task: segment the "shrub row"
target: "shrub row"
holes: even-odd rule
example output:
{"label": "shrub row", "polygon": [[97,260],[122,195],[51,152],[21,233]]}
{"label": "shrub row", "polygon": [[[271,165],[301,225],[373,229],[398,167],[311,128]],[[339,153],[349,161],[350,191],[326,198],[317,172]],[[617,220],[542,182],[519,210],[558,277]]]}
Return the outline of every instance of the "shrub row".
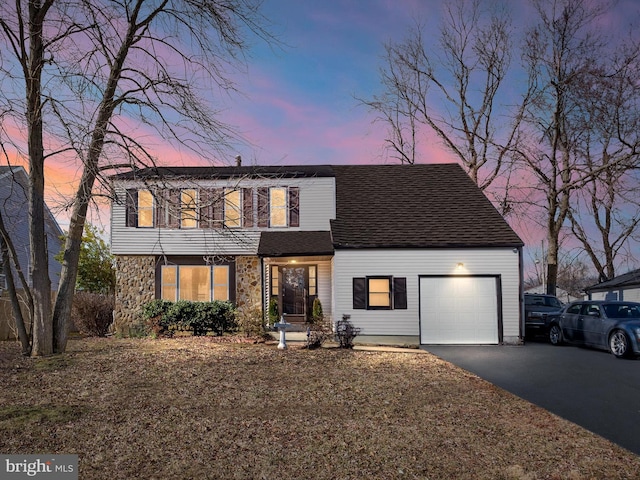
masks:
{"label": "shrub row", "polygon": [[142,308],[142,315],[151,331],[157,336],[170,335],[175,331],[192,331],[194,336],[201,336],[211,332],[219,336],[227,332],[232,332],[237,329],[235,305],[227,301],[195,302],[182,300],[173,302],[158,299],[145,304]]}

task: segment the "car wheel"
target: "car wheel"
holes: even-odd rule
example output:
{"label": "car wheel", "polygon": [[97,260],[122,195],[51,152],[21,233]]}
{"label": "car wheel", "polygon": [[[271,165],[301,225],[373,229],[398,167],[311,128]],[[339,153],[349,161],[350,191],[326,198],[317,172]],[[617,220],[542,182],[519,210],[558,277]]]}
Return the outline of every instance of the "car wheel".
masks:
{"label": "car wheel", "polygon": [[609,341],[609,345],[611,353],[615,355],[616,357],[621,358],[627,357],[629,355],[630,345],[629,340],[625,332],[621,330],[614,330],[610,336]]}
{"label": "car wheel", "polygon": [[552,345],[561,345],[563,342],[562,333],[561,328],[556,324],[552,324],[549,330],[549,340]]}

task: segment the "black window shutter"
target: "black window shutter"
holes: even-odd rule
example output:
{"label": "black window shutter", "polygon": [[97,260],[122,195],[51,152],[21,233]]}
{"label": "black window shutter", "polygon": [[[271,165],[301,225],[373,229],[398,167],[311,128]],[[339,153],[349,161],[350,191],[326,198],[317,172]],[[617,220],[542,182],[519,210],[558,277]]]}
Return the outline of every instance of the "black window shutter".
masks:
{"label": "black window shutter", "polygon": [[181,193],[179,189],[169,189],[168,192],[169,199],[167,208],[168,210],[168,221],[167,226],[170,228],[180,228],[181,220]]}
{"label": "black window shutter", "polygon": [[299,187],[289,187],[289,227],[299,227]]}
{"label": "black window shutter", "polygon": [[253,226],[253,189],[249,188],[243,188],[242,191],[243,198],[242,202],[243,214],[243,221],[242,226],[248,228]]}
{"label": "black window shutter", "polygon": [[257,202],[258,212],[258,227],[269,227],[269,189],[265,187],[258,188]]}
{"label": "black window shutter", "polygon": [[156,205],[155,212],[155,225],[159,228],[163,228],[167,226],[167,198],[166,200],[167,192],[165,189],[159,189],[153,191],[155,204]]}
{"label": "black window shutter", "polygon": [[366,309],[366,278],[362,277],[363,278],[353,278],[353,309]]}
{"label": "black window shutter", "polygon": [[394,309],[407,309],[407,297],[406,278],[402,277],[393,277],[393,291]]}
{"label": "black window shutter", "polygon": [[126,192],[126,197],[125,201],[126,209],[126,227],[137,227],[138,219],[137,211],[138,195],[138,191],[135,189],[128,189]]}

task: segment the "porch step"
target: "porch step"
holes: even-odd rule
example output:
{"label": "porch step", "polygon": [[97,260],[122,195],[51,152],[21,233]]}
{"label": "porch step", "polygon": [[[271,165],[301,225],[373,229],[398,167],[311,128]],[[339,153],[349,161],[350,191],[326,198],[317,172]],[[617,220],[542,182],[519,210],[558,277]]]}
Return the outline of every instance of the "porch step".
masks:
{"label": "porch step", "polygon": [[[287,328],[286,332],[304,332],[306,333],[308,326],[307,324],[303,323],[290,323],[290,324]],[[269,327],[269,331],[277,333],[277,329],[273,327]]]}

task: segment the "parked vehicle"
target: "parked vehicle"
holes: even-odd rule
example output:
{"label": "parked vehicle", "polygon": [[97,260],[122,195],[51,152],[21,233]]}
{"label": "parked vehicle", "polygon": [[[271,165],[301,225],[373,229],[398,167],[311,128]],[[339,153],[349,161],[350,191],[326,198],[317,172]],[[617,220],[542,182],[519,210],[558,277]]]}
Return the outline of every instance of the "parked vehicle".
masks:
{"label": "parked vehicle", "polygon": [[554,345],[559,345],[565,342],[570,344],[581,345],[607,350],[619,358],[640,354],[640,303],[617,301],[591,301],[572,302],[565,307],[560,314],[549,319],[549,340]]}
{"label": "parked vehicle", "polygon": [[536,335],[547,335],[549,325],[548,321],[549,315],[556,315],[561,312],[563,305],[558,298],[552,295],[540,294],[525,294],[525,336],[530,337]]}

